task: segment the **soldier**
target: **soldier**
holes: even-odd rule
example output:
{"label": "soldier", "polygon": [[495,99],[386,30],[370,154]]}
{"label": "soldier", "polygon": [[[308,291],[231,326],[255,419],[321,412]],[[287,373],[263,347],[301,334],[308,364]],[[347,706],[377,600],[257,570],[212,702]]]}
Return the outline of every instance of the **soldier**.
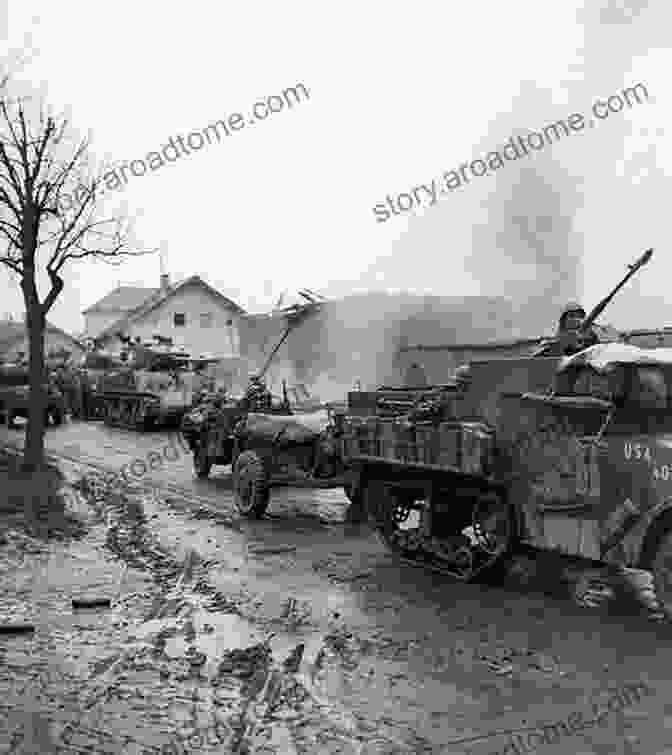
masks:
{"label": "soldier", "polygon": [[72,387],[70,377],[65,367],[62,365],[50,373],[50,382],[59,390],[63,397],[64,401],[64,409],[65,413],[73,414],[73,404]]}
{"label": "soldier", "polygon": [[81,416],[83,420],[89,420],[93,415],[93,395],[90,377],[86,370],[78,370],[79,386],[80,386],[79,393]]}
{"label": "soldier", "polygon": [[584,331],[582,328],[586,317],[586,313],[584,309],[580,304],[573,302],[567,305],[563,310],[560,317],[557,335],[562,344],[564,354],[569,355],[595,344],[599,340],[592,327]]}
{"label": "soldier", "polygon": [[471,366],[468,364],[463,364],[456,368],[454,375],[454,379],[457,387],[460,392],[465,393],[467,392],[471,384],[472,376]]}
{"label": "soldier", "polygon": [[82,404],[81,373],[77,370],[73,370],[70,381],[68,383],[67,389],[69,407],[72,419],[78,419],[82,418],[83,409]]}
{"label": "soldier", "polygon": [[248,387],[243,401],[248,411],[261,412],[270,410],[271,406],[271,395],[262,377],[258,375],[254,374],[250,376],[250,383]]}
{"label": "soldier", "polygon": [[551,342],[544,345],[534,356],[569,356],[595,344],[599,340],[592,326],[584,330],[583,325],[586,318],[586,312],[580,303],[572,302],[565,306],[561,313],[555,338]]}

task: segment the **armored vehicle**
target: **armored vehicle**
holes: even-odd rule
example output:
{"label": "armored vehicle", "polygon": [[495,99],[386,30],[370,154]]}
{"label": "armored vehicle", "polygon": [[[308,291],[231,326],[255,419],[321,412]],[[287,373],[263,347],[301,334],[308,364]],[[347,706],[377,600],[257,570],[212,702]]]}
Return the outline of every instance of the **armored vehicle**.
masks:
{"label": "armored vehicle", "polygon": [[672,576],[667,573],[666,561],[672,551],[672,349],[645,349],[618,343],[596,345],[563,360],[539,357],[495,360],[472,365],[472,382],[454,403],[433,408],[433,416],[409,413],[392,419],[379,417],[374,406],[366,417],[349,414],[345,421],[344,458],[355,470],[368,513],[386,545],[405,559],[444,571],[466,581],[504,561],[518,543],[600,562],[652,570],[659,598],[672,611]]}
{"label": "armored vehicle", "polygon": [[163,425],[178,424],[193,403],[194,396],[200,391],[200,381],[193,369],[189,355],[182,352],[135,346],[128,365],[112,371],[105,371],[99,380],[98,395],[103,407],[104,421],[107,425],[146,430]]}
{"label": "armored vehicle", "polygon": [[102,397],[102,389],[105,376],[109,373],[117,373],[126,366],[120,359],[112,355],[99,351],[86,353],[77,372],[79,394],[87,392],[86,400],[81,400],[81,418],[85,420],[100,420],[104,418],[105,412],[105,404]]}
{"label": "armored vehicle", "polygon": [[398,389],[396,397],[379,392],[349,394],[347,414],[342,421],[343,464],[349,469],[355,491],[384,544],[403,560],[469,581],[504,564],[514,548],[521,546],[553,551],[605,565],[652,570],[659,599],[666,613],[672,616],[672,574],[669,570],[672,548],[672,348],[643,348],[617,342],[599,343],[566,357],[527,356],[474,361],[448,385],[420,390]]}

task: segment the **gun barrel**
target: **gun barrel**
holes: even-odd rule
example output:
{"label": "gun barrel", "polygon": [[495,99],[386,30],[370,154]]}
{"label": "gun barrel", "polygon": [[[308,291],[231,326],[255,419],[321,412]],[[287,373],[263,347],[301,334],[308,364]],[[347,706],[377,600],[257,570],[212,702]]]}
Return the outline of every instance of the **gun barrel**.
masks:
{"label": "gun barrel", "polygon": [[605,298],[600,301],[593,309],[585,319],[580,330],[584,331],[588,329],[605,309],[618,292],[639,269],[649,262],[653,254],[653,248],[646,251],[642,256],[633,263],[628,266],[628,271],[624,277]]}

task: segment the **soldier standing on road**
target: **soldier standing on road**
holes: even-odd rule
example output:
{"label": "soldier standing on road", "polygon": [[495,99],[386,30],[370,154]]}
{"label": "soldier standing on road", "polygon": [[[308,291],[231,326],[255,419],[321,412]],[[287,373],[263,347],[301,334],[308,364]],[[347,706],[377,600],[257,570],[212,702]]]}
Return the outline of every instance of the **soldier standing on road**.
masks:
{"label": "soldier standing on road", "polygon": [[63,392],[67,397],[68,408],[73,419],[78,419],[81,415],[81,402],[80,395],[79,376],[76,371],[71,371]]}
{"label": "soldier standing on road", "polygon": [[87,370],[82,370],[77,374],[79,375],[82,419],[87,420],[91,417],[93,408],[92,405],[93,403],[92,388],[89,376]]}
{"label": "soldier standing on road", "polygon": [[66,377],[65,368],[62,366],[49,373],[51,374],[49,376],[51,384],[59,390],[63,397],[64,403],[64,412],[67,414],[71,409],[71,405],[70,396],[68,390],[68,382]]}

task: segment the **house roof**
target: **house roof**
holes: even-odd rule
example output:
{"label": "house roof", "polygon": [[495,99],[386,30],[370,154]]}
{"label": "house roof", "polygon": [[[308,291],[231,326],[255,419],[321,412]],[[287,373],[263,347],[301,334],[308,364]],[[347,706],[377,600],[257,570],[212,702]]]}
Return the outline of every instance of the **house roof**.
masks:
{"label": "house roof", "polygon": [[[18,342],[25,338],[27,334],[25,323],[17,321],[2,321],[0,324],[0,355],[5,353],[10,349]],[[84,348],[82,344],[75,338],[66,332],[55,326],[51,323],[47,322],[46,332],[51,334],[59,335],[65,338],[80,349]]]}
{"label": "house roof", "polygon": [[81,313],[86,314],[97,312],[128,312],[135,309],[143,304],[152,296],[157,293],[161,289],[153,288],[126,286],[119,286],[94,304]]}
{"label": "house roof", "polygon": [[98,339],[108,337],[123,329],[133,322],[140,319],[188,286],[198,286],[202,288],[218,300],[222,305],[234,310],[237,314],[245,314],[244,310],[237,304],[216,290],[197,275],[193,275],[169,287],[164,291],[160,289],[146,289],[152,292],[144,301],[103,330],[97,337]]}

